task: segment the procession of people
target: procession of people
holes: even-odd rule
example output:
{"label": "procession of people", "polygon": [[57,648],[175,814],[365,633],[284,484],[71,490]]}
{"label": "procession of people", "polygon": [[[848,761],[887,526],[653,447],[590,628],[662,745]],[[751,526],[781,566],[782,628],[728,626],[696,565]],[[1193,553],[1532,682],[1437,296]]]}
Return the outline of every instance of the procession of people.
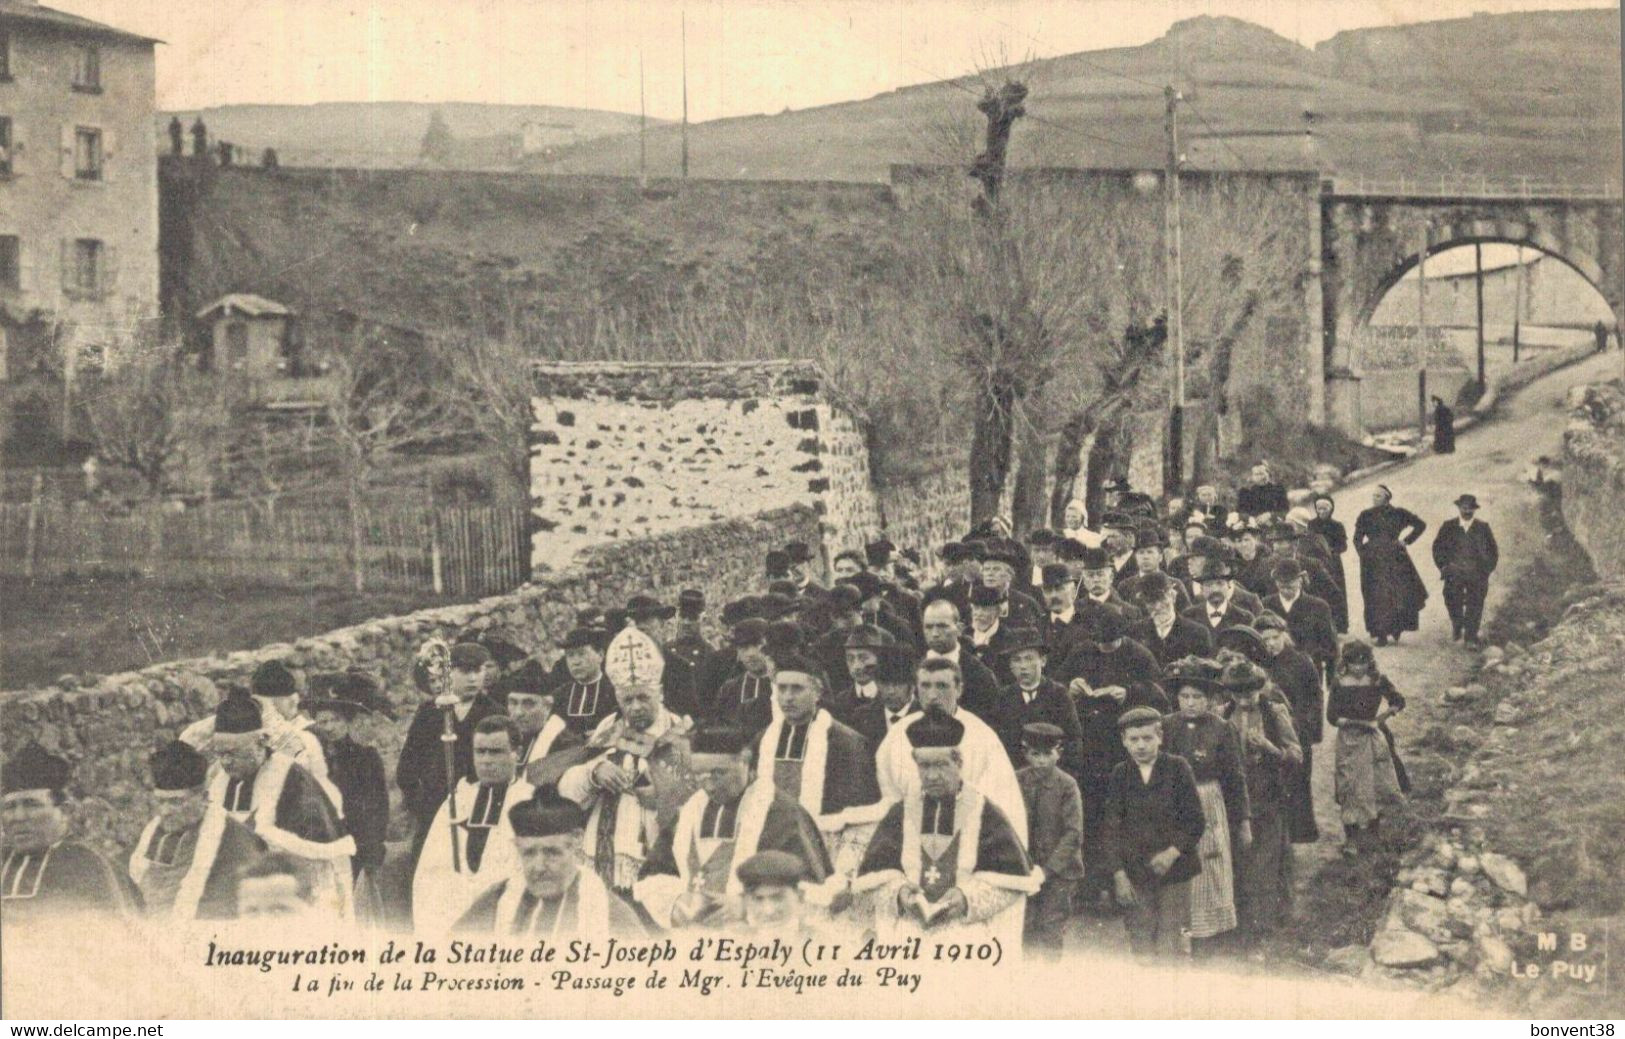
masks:
{"label": "procession of people", "polygon": [[[920,581],[921,556],[882,540],[835,554],[827,585],[818,553],[799,543],[767,553],[758,590],[720,606],[724,639],[706,639],[710,604],[701,589],[578,608],[572,630],[425,642],[409,666],[413,686],[391,698],[378,678],[355,670],[301,675],[272,661],[149,759],[155,813],[116,863],[69,836],[76,781],[65,758],[33,743],[6,758],[1,803],[6,843],[0,893],[8,924],[64,910],[99,911],[178,922],[294,915],[315,925],[454,933],[637,935],[818,929],[1001,942],[1053,958],[1118,918],[1133,952],[1153,958],[1251,954],[1293,920],[1294,847],[1342,830],[1346,855],[1367,854],[1408,784],[1388,720],[1406,706],[1373,651],[1415,631],[1429,593],[1407,551],[1428,526],[1380,487],[1348,537],[1327,494],[1293,504],[1262,462],[1230,505],[1210,486],[1186,502],[1160,503],[1117,480],[1097,522],[1075,501],[1062,528],[1015,537],[997,521],[935,548],[942,580]],[[1455,638],[1476,646],[1497,544],[1473,494],[1460,495],[1431,544]],[[1315,746],[1334,728],[1337,819],[1317,818],[1309,786]],[[391,780],[363,722],[388,722],[398,701],[416,701]],[[1345,551],[1353,543],[1368,641],[1350,636]],[[540,660],[519,647],[548,640],[562,648],[558,660]]]}

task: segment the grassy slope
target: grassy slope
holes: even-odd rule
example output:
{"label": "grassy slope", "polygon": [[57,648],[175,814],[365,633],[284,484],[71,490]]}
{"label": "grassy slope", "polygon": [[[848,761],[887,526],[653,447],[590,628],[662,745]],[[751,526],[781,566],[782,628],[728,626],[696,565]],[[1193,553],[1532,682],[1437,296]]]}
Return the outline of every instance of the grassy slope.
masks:
{"label": "grassy slope", "polygon": [[438,604],[432,595],[379,594],[357,595],[328,590],[306,592],[252,587],[221,589],[157,587],[129,580],[36,583],[14,578],[0,579],[0,596],[7,605],[0,613],[0,639],[5,647],[0,659],[0,690],[49,683],[64,674],[113,673],[164,661],[248,648],[320,633],[375,617],[402,613]]}
{"label": "grassy slope", "polygon": [[[1188,163],[1197,167],[1301,167],[1309,163],[1300,135],[1304,110],[1317,112],[1318,161],[1346,176],[1389,177],[1452,173],[1600,180],[1619,176],[1619,25],[1616,11],[1586,11],[1503,15],[1340,34],[1312,52],[1256,26],[1230,19],[1194,18],[1149,45],[1041,60],[1019,70],[1033,91],[1027,108],[1035,118],[1017,126],[1010,159],[1018,164],[1160,165],[1163,145],[1161,83],[1177,83],[1192,100],[1185,144]],[[884,179],[892,161],[944,161],[943,129],[976,130],[970,102],[981,83],[967,77],[892,91],[866,100],[786,113],[714,121],[690,127],[692,169],[697,177]],[[629,135],[603,138],[567,149],[540,167],[553,172],[633,173],[637,165],[637,139]],[[679,132],[668,126],[648,135],[650,169],[664,175],[678,170]],[[1442,128],[1453,119],[1469,127],[1466,133],[1433,132],[1420,141],[1415,130],[1423,119]],[[1204,139],[1210,131],[1287,131],[1287,136]],[[1497,54],[1493,86],[1486,85],[1482,58],[1487,51]]]}

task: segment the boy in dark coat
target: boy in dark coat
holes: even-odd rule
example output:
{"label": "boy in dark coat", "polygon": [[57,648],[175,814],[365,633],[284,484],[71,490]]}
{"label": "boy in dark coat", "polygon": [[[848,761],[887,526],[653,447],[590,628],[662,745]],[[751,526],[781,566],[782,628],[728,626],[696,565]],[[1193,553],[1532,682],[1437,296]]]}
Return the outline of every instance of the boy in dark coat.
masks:
{"label": "boy in dark coat", "polygon": [[1126,711],[1118,720],[1119,732],[1131,760],[1117,764],[1111,776],[1102,829],[1103,856],[1119,902],[1127,909],[1125,924],[1134,954],[1175,957],[1189,954],[1185,936],[1190,914],[1189,882],[1200,872],[1198,849],[1206,824],[1191,767],[1183,759],[1160,752],[1163,730],[1159,711],[1142,707]]}
{"label": "boy in dark coat", "polygon": [[1048,958],[1056,958],[1062,951],[1064,930],[1071,913],[1073,889],[1084,874],[1082,855],[1083,818],[1081,796],[1075,780],[1057,767],[1065,734],[1060,727],[1041,721],[1023,726],[1022,743],[1028,764],[1016,773],[1028,815],[1030,853],[1034,863],[1043,869],[1045,878],[1039,892],[1027,900],[1023,940],[1026,948]]}
{"label": "boy in dark coat", "polygon": [[1000,737],[1014,765],[1023,761],[1024,731],[1031,723],[1044,722],[1058,727],[1063,735],[1059,747],[1061,768],[1075,776],[1079,768],[1078,754],[1081,729],[1077,713],[1068,689],[1044,674],[1047,652],[1042,634],[1032,629],[1013,629],[1007,649],[1007,665],[1016,681],[1000,690],[997,711],[988,720]]}

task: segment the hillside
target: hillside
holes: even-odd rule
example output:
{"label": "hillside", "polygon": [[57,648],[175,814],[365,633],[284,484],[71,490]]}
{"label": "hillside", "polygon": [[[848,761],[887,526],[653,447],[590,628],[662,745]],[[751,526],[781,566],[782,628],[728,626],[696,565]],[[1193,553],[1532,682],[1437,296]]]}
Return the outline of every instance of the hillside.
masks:
{"label": "hillside", "polygon": [[578,108],[467,103],[434,104],[383,102],[300,105],[232,105],[193,111],[158,113],[159,140],[168,149],[167,126],[172,115],[178,115],[188,129],[200,115],[212,136],[246,148],[256,157],[266,147],[275,148],[283,165],[356,168],[396,168],[419,164],[423,139],[433,113],[440,112],[452,137],[451,157],[444,165],[454,168],[479,169],[512,168],[527,148],[538,156],[600,137],[636,130],[638,116]]}
{"label": "hillside", "polygon": [[[1097,51],[1034,61],[1014,71],[1030,85],[1029,118],[1018,126],[1011,145],[1011,162],[1027,165],[1160,165],[1163,148],[1163,84],[1177,84],[1188,100],[1183,149],[1193,167],[1326,168],[1344,176],[1380,178],[1442,174],[1598,181],[1620,177],[1619,14],[1599,10],[1499,15],[1345,32],[1311,50],[1244,20],[1203,16],[1178,23],[1162,38],[1139,47]],[[698,177],[883,180],[891,162],[961,160],[974,152],[980,79],[969,76],[895,90],[869,99],[777,114],[719,120],[690,126],[691,171]],[[633,135],[596,139],[526,163],[547,172],[628,174],[637,168],[637,138]],[[650,173],[670,176],[679,169],[679,129],[669,125],[648,134]],[[1315,145],[1306,147],[1304,112],[1315,113]],[[1486,53],[1497,55],[1494,78],[1483,72]]]}

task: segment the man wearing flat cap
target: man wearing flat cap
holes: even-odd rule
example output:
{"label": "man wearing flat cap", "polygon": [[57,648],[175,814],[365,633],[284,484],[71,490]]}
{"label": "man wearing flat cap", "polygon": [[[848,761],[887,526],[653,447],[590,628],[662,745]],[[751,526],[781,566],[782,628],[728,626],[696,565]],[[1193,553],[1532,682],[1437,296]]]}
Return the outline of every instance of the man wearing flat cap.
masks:
{"label": "man wearing flat cap", "polygon": [[144,912],[151,917],[176,922],[237,918],[237,874],[264,851],[265,845],[244,825],[208,799],[208,758],[188,744],[176,739],[160,747],[149,757],[157,814],[145,825],[128,858],[129,879],[140,893]]}
{"label": "man wearing flat cap", "polygon": [[113,868],[92,848],[67,837],[70,824],[68,788],[73,772],[68,762],[32,742],[8,755],[0,772],[0,822],[3,826],[4,844],[0,859],[0,916],[8,927],[46,920],[62,914],[122,914],[130,911],[130,898]]}
{"label": "man wearing flat cap", "polygon": [[1443,578],[1445,604],[1452,623],[1453,640],[1465,640],[1467,645],[1475,647],[1481,645],[1479,632],[1489,579],[1498,564],[1498,547],[1489,523],[1475,518],[1480,504],[1473,494],[1462,494],[1454,501],[1459,516],[1441,523],[1432,544],[1432,557]]}
{"label": "man wearing flat cap", "polygon": [[1024,936],[1027,950],[1054,957],[1062,951],[1064,931],[1071,914],[1074,890],[1085,873],[1082,856],[1083,824],[1081,796],[1075,779],[1058,766],[1067,734],[1057,725],[1034,721],[1022,727],[1021,744],[1026,763],[1017,773],[1029,820],[1031,857],[1044,873],[1043,888],[1028,899],[1025,913]]}
{"label": "man wearing flat cap", "polygon": [[934,705],[902,731],[917,778],[879,822],[852,884],[855,893],[871,896],[876,932],[884,939],[928,934],[943,941],[979,941],[997,937],[1006,949],[1021,949],[1026,899],[1039,891],[1044,873],[1034,866],[1024,847],[1025,809],[1019,830],[996,801],[967,780],[962,743],[966,734],[965,722]]}
{"label": "man wearing flat cap", "polygon": [[486,692],[489,652],[477,644],[463,643],[450,648],[450,662],[444,676],[444,688],[430,688],[429,698],[420,704],[411,720],[396,766],[396,784],[402,792],[404,805],[415,822],[414,857],[438,809],[447,796],[448,782],[443,740],[446,708],[435,701],[443,695],[447,700],[456,699],[451,708],[454,735],[454,772],[459,779],[472,774],[474,729],[482,719],[502,713],[502,707]]}
{"label": "man wearing flat cap", "polygon": [[633,907],[609,889],[588,865],[581,849],[586,816],[578,804],[551,791],[539,791],[508,809],[508,825],[516,848],[517,865],[511,874],[486,889],[453,926],[454,933],[490,933],[563,939],[644,938],[648,929]]}
{"label": "man wearing flat cap", "polygon": [[1118,902],[1126,908],[1125,924],[1132,951],[1138,956],[1179,957],[1189,954],[1186,933],[1190,918],[1190,881],[1200,873],[1199,846],[1207,825],[1191,766],[1182,758],[1162,752],[1162,713],[1146,706],[1123,712],[1116,722],[1128,759],[1117,764],[1111,774],[1101,830],[1101,858]]}
{"label": "man wearing flat cap", "polygon": [[757,773],[754,741],[745,732],[733,727],[709,726],[696,729],[691,738],[691,764],[698,788],[654,843],[632,894],[657,925],[676,929],[728,927],[743,920],[742,886],[737,867],[761,850],[778,850],[797,856],[812,884],[820,885],[833,871],[813,817],[789,794],[776,788],[771,777]]}
{"label": "man wearing flat cap", "polygon": [[270,850],[297,857],[309,881],[313,903],[335,920],[350,920],[353,913],[351,859],[357,848],[343,818],[341,796],[336,788],[287,756],[271,749],[272,735],[266,731],[261,708],[254,698],[233,692],[217,707],[210,751],[219,767],[213,774],[208,793],[209,804],[221,806],[227,814],[248,826]]}

